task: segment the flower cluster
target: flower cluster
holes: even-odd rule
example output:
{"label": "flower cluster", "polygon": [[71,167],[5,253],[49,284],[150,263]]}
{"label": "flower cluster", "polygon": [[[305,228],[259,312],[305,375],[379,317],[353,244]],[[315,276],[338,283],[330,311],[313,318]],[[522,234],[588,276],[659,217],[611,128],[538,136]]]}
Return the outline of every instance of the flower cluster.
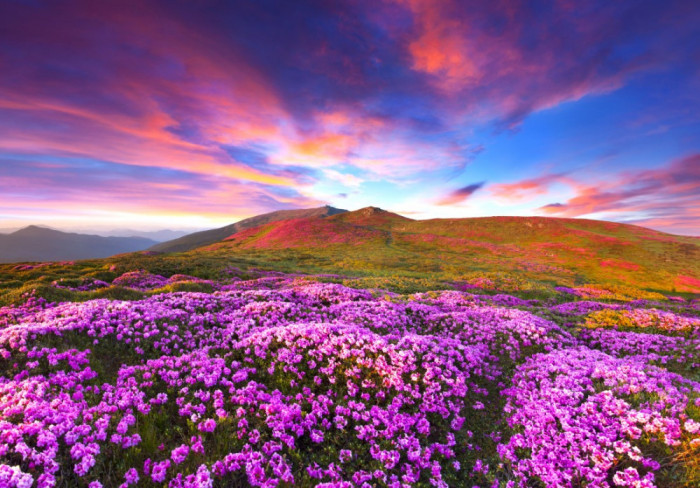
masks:
{"label": "flower cluster", "polygon": [[697,332],[700,328],[700,318],[683,316],[669,311],[660,310],[655,308],[632,308],[634,309],[610,310],[603,310],[590,313],[586,318],[584,325],[589,328],[606,327],[617,327],[639,329],[655,329],[670,332]]}
{"label": "flower cluster", "polygon": [[593,301],[581,300],[582,301],[567,302],[550,307],[551,311],[564,315],[586,315],[592,312],[603,310],[617,310],[621,308],[620,305],[597,302]]}
{"label": "flower cluster", "polygon": [[125,273],[113,280],[111,285],[140,290],[148,290],[163,287],[168,284],[168,279],[162,276],[156,274],[152,274],[144,270],[138,270]]}
{"label": "flower cluster", "polygon": [[579,341],[589,347],[600,350],[617,357],[626,357],[649,363],[664,366],[668,369],[683,370],[691,372],[700,370],[700,337],[692,337],[672,336],[624,331],[602,328],[596,329],[582,329],[578,335]]}
{"label": "flower cluster", "polygon": [[[698,384],[654,365],[693,375],[698,368],[698,338],[624,332],[613,329],[564,329],[536,313],[574,314],[637,310],[589,302],[575,302],[548,309],[540,302],[507,295],[482,295],[446,290],[406,295],[319,282],[301,276],[260,273],[252,279],[220,282],[213,293],[169,292],[130,302],[102,299],[54,304],[30,297],[22,306],[0,308],[0,486],[49,488],[60,486],[104,487],[155,486],[163,487],[271,486],[508,486],[540,482],[550,486],[586,485],[653,486],[664,458],[698,448]],[[124,274],[114,282],[141,290],[203,280],[187,275],[161,276],[138,272]]]}
{"label": "flower cluster", "polygon": [[56,288],[65,289],[73,291],[90,291],[108,287],[111,285],[103,280],[87,277],[89,278],[83,278],[76,280],[68,280],[62,279],[53,281],[52,286]]}
{"label": "flower cluster", "polygon": [[579,347],[531,356],[515,373],[512,387],[506,390],[508,423],[515,433],[499,447],[499,453],[508,463],[523,487],[527,480],[538,479],[547,486],[576,486],[608,487],[611,475],[615,486],[654,486],[655,472],[661,467],[659,461],[649,454],[685,446],[697,454],[700,449],[700,432],[689,413],[700,404],[700,384],[664,370],[627,358],[615,358],[604,353],[583,347]]}

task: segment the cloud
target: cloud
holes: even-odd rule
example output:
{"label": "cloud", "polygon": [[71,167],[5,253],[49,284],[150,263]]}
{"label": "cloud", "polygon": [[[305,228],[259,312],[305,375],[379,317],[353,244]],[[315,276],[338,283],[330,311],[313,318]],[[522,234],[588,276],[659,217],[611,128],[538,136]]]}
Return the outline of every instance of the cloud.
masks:
{"label": "cloud", "polygon": [[566,205],[561,203],[556,202],[558,203],[554,203],[548,204],[540,208],[540,210],[556,212],[566,207]]}
{"label": "cloud", "polygon": [[[433,176],[446,180],[462,173],[483,148],[483,134],[519,126],[530,114],[595,94],[611,93],[641,74],[690,65],[692,35],[700,14],[685,1],[627,3],[598,0],[584,6],[561,1],[544,9],[531,2],[504,1],[411,0],[312,2],[169,2],[158,0],[107,2],[76,0],[0,3],[0,156],[24,167],[24,176],[11,176],[24,185],[22,202],[55,200],[58,205],[89,201],[107,208],[161,208],[149,196],[172,200],[179,206],[218,214],[231,211],[233,195],[251,212],[316,202],[317,185],[341,179],[348,188],[382,180],[397,192]],[[545,194],[558,180],[555,174],[550,180],[538,178],[489,186],[495,197],[519,203]],[[91,176],[74,171],[82,193],[53,164],[79,166]],[[464,201],[471,193],[454,192],[442,201]],[[64,194],[50,190],[50,180],[67,188]],[[111,191],[101,178],[115,181]],[[170,172],[179,176],[171,180],[163,176]]]}
{"label": "cloud", "polygon": [[146,207],[149,213],[159,215],[184,215],[223,219],[232,215],[264,213],[268,208],[294,208],[316,206],[324,203],[305,196],[290,188],[248,182],[244,183],[219,179],[213,175],[204,175],[160,168],[132,166],[101,161],[55,158],[49,161],[30,158],[0,158],[0,214],[6,217],[11,208],[16,213],[19,208],[31,209],[43,215],[58,213],[79,215],[95,211],[103,211],[134,215],[143,213]]}
{"label": "cloud", "polygon": [[484,186],[485,182],[481,181],[483,182],[474,183],[458,189],[451,192],[446,196],[438,201],[437,205],[443,206],[452,205],[462,202],[468,198]]}
{"label": "cloud", "polygon": [[[55,11],[50,7],[28,11],[19,7],[15,14],[16,24],[5,33],[12,41],[10,47],[0,50],[0,61],[9,63],[19,54],[26,60],[13,67],[13,75],[0,83],[0,147],[7,152],[35,154],[58,154],[100,159],[128,165],[170,168],[202,174],[218,174],[228,178],[277,185],[297,184],[293,178],[278,175],[273,171],[262,172],[233,160],[215,143],[227,143],[273,134],[276,130],[274,119],[285,116],[275,92],[264,79],[247,65],[239,53],[213,49],[206,37],[183,22],[152,23],[143,19],[157,17],[164,13],[144,2],[142,15],[130,15],[111,10],[107,4],[81,6],[79,2],[70,2]],[[42,32],[36,43],[26,38]]]}
{"label": "cloud", "polygon": [[356,188],[360,186],[364,181],[363,179],[359,178],[354,175],[347,173],[342,173],[338,171],[331,169],[326,169],[322,171],[326,177],[331,180],[338,182],[346,187],[352,187]]}
{"label": "cloud", "polygon": [[[421,84],[401,62],[397,45],[369,24],[352,21],[350,7],[305,9],[299,20],[309,29],[291,29],[289,21],[268,17],[265,10],[252,4],[225,5],[215,15],[183,5],[172,6],[150,0],[139,5],[139,16],[109,4],[73,1],[59,7],[48,4],[37,10],[17,4],[4,18],[15,18],[15,24],[7,27],[0,52],[0,64],[13,72],[0,82],[0,148],[7,152],[39,155],[48,154],[91,158],[132,165],[162,167],[272,185],[295,186],[312,184],[309,173],[298,168],[317,169],[349,164],[375,175],[402,174],[407,166],[421,171],[460,163],[448,156],[438,157],[405,157],[413,143],[412,134],[437,122],[432,105],[421,94]],[[258,159],[246,159],[231,153],[231,148],[256,148]],[[395,142],[392,153],[377,154],[376,148],[391,137]],[[369,39],[383,42],[372,45],[355,42],[365,31]],[[299,17],[298,7],[287,8],[290,17]],[[365,59],[383,55],[381,66]],[[399,97],[389,94],[397,89],[406,91]],[[386,85],[387,76],[395,79],[391,88]],[[404,158],[403,168],[394,162]],[[448,135],[444,144],[453,143]]]}
{"label": "cloud", "polygon": [[495,197],[511,202],[525,201],[533,198],[537,196],[547,194],[551,185],[558,182],[566,181],[564,173],[557,173],[555,174],[548,174],[535,178],[526,179],[512,183],[504,183],[491,185],[489,189]]}
{"label": "cloud", "polygon": [[576,195],[563,203],[554,203],[540,207],[539,211],[547,214],[568,217],[577,217],[595,214],[605,215],[614,220],[633,222],[672,232],[700,234],[700,153],[695,153],[672,161],[660,168],[638,171],[623,172],[614,178],[594,184],[579,184],[576,190]]}
{"label": "cloud", "polygon": [[[678,0],[663,7],[659,3],[625,4],[618,2],[596,2],[585,8],[574,7],[568,2],[554,2],[544,10],[531,2],[486,0],[466,3],[455,0],[396,0],[412,13],[414,21],[412,33],[402,38],[412,69],[425,75],[430,83],[452,106],[450,112],[497,120],[501,128],[515,128],[531,113],[583,98],[588,95],[608,93],[621,87],[637,74],[669,63],[668,53],[677,49],[684,52],[682,32],[686,32],[699,17]],[[677,29],[665,30],[666,22],[675,25]],[[681,11],[690,17],[678,17]]]}

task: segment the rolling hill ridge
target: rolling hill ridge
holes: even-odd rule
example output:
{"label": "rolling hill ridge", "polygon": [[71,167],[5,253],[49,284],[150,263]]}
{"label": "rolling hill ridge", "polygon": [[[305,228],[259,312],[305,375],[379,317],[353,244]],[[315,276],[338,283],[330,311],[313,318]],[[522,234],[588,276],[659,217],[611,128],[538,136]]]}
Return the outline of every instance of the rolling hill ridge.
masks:
{"label": "rolling hill ridge", "polygon": [[321,218],[339,214],[347,211],[328,206],[309,209],[282,210],[256,216],[219,228],[197,232],[152,246],[149,250],[159,252],[182,252],[211,244],[225,239],[231,235],[241,231],[274,222],[292,219],[309,218],[314,217]]}
{"label": "rolling hill ridge", "polygon": [[[0,282],[13,287],[2,300],[8,302],[19,298],[25,290],[45,286],[58,278],[78,282],[95,279],[111,282],[124,273],[146,272],[167,277],[181,274],[206,279],[248,279],[271,271],[298,274],[323,275],[346,284],[401,290],[425,290],[440,287],[468,287],[530,294],[551,293],[558,287],[616,287],[627,296],[643,296],[629,290],[639,290],[664,294],[700,295],[700,238],[672,235],[632,225],[593,220],[540,217],[497,217],[415,220],[374,207],[349,212],[329,207],[264,214],[226,227],[191,235],[183,241],[173,241],[164,248],[188,249],[180,252],[128,252],[102,259],[80,261],[70,265],[26,266],[19,273],[10,265],[0,267]],[[30,228],[21,233],[34,236],[33,242],[49,241],[48,229]],[[164,249],[152,242],[131,249]],[[64,255],[53,257],[55,261],[76,258]],[[109,248],[104,255],[119,253],[121,249]],[[199,241],[206,244],[192,249]]]}
{"label": "rolling hill ridge", "polygon": [[538,279],[562,282],[614,282],[644,287],[700,293],[700,238],[671,235],[637,226],[602,221],[543,217],[495,217],[452,219],[414,220],[373,207],[318,218],[313,216],[275,221],[233,233],[220,242],[192,250],[192,254],[249,256],[254,253],[261,259],[268,257],[273,264],[287,258],[290,265],[337,272],[388,271],[455,275],[477,272],[500,272],[517,273]]}

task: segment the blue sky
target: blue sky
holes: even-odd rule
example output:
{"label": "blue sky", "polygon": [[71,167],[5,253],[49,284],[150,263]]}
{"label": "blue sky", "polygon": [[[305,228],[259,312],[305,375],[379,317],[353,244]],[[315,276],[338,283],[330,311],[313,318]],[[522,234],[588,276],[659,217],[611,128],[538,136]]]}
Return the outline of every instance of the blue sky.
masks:
{"label": "blue sky", "polygon": [[36,1],[3,1],[0,10],[0,228],[36,223],[64,227],[206,228],[277,209],[330,205],[350,209],[374,204],[414,218],[526,215],[595,218],[634,223],[673,233],[700,235],[700,46],[697,42],[700,8],[688,1],[582,2],[482,1],[465,3],[454,0],[159,2]]}

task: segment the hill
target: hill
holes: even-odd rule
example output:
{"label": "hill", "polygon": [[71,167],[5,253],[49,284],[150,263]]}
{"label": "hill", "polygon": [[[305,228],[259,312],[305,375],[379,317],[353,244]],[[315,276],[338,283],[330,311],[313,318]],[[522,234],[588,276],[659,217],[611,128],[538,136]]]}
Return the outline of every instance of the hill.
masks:
{"label": "hill", "polygon": [[282,210],[260,215],[243,220],[220,228],[193,233],[152,246],[149,250],[159,252],[181,252],[212,244],[225,239],[231,235],[241,231],[274,222],[292,219],[311,218],[321,218],[339,214],[347,211],[328,206],[309,209]]}
{"label": "hill", "polygon": [[[700,238],[671,235],[632,225],[590,220],[541,217],[499,217],[415,220],[374,207],[349,212],[323,207],[319,209],[276,212],[196,235],[191,241],[178,244],[188,247],[202,241],[219,240],[184,252],[133,252],[102,259],[80,261],[73,265],[25,266],[19,269],[11,265],[0,266],[0,303],[14,303],[27,291],[40,288],[47,299],[60,301],[68,298],[68,291],[45,287],[56,279],[79,287],[96,279],[110,283],[122,275],[138,271],[162,276],[156,279],[160,286],[204,290],[210,286],[195,282],[187,284],[166,281],[173,275],[185,275],[206,280],[247,280],[276,272],[323,275],[325,279],[355,287],[382,288],[404,293],[448,288],[469,289],[474,287],[494,293],[501,291],[531,298],[568,293],[567,288],[584,297],[626,299],[674,295],[692,298],[700,295]],[[93,293],[119,298],[132,297],[132,292],[124,294],[117,287]]]}
{"label": "hill", "polygon": [[197,249],[190,254],[258,259],[277,268],[313,272],[360,273],[407,273],[446,276],[509,274],[557,284],[615,283],[669,291],[700,292],[700,238],[671,235],[632,225],[590,220],[541,217],[496,217],[453,219],[414,220],[373,207],[322,218],[307,217],[269,223],[234,233],[221,242]]}
{"label": "hill", "polygon": [[29,226],[9,234],[0,235],[0,262],[5,263],[28,261],[54,261],[101,258],[117,254],[137,251],[145,249],[153,245],[155,241],[140,237],[104,237],[95,235],[68,233],[37,226]]}

